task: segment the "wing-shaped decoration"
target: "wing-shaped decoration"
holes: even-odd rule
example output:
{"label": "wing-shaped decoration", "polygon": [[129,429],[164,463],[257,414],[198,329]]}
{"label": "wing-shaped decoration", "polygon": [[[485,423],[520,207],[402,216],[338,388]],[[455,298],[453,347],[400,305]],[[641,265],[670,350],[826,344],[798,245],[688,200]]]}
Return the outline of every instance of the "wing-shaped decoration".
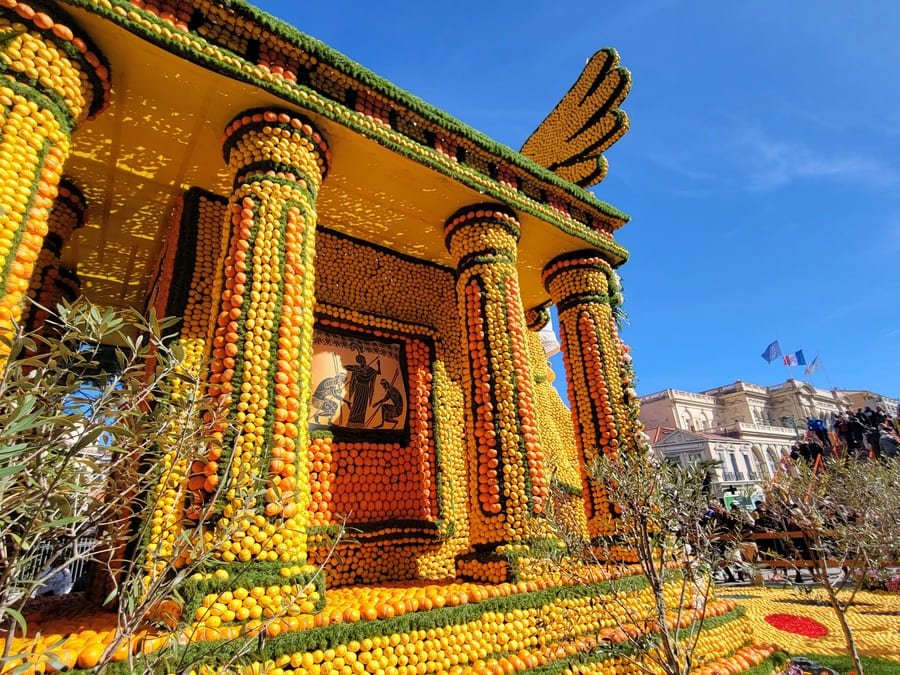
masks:
{"label": "wing-shaped decoration", "polygon": [[624,135],[629,126],[628,117],[618,107],[630,91],[631,76],[628,70],[620,66],[618,53],[612,48],[597,51],[589,60],[579,78],[553,110],[525,142],[520,152],[569,181],[586,188],[599,183],[606,176],[608,165],[602,153]]}

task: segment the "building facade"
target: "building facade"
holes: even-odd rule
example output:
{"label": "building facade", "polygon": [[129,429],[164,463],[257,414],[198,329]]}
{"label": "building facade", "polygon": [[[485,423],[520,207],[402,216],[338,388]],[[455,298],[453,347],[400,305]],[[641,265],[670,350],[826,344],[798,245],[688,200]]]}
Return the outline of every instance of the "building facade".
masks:
{"label": "building facade", "polygon": [[864,390],[847,390],[843,392],[849,401],[851,409],[854,411],[868,407],[874,410],[880,406],[892,417],[900,417],[900,399],[890,397]]}
{"label": "building facade", "polygon": [[651,442],[659,454],[684,464],[701,459],[718,462],[711,484],[711,491],[718,497],[740,494],[761,494],[764,482],[772,477],[784,457],[789,457],[792,445],[806,433],[808,419],[817,418],[829,422],[836,413],[880,403],[886,399],[871,393],[821,389],[792,378],[783,383],[767,387],[740,381],[696,393],[673,389],[667,389],[641,397],[641,420],[649,430],[670,429],[666,435],[657,431],[651,435]]}
{"label": "building facade", "polygon": [[661,427],[647,429],[652,449],[660,458],[684,467],[697,462],[710,462],[707,487],[710,497],[722,500],[728,505],[735,500],[748,506],[762,495],[764,481],[774,473],[777,463],[765,455],[759,454],[751,441],[720,434]]}

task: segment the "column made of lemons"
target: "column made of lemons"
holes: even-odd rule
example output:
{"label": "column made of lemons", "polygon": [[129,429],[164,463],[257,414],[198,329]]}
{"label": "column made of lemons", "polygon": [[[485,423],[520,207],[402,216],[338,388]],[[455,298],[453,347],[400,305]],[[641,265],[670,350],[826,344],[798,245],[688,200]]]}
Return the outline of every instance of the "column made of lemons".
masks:
{"label": "column made of lemons", "polygon": [[64,298],[71,301],[77,297],[79,290],[78,279],[74,272],[61,266],[61,252],[72,233],[83,225],[86,207],[83,195],[73,183],[63,177],[58,187],[58,194],[49,215],[48,230],[37,258],[27,296],[36,303],[24,309],[25,314],[24,325],[28,331],[42,331],[48,318],[52,316],[57,305]]}
{"label": "column made of lemons", "polygon": [[609,264],[595,251],[580,251],[555,258],[544,269],[543,282],[558,310],[560,338],[568,384],[568,395],[574,426],[583,484],[583,493],[590,538],[615,535],[615,506],[609,503],[604,487],[591,476],[590,467],[602,453],[613,458],[619,452],[631,449],[634,444],[636,398],[633,393],[630,357],[619,338],[613,308],[619,301],[619,291],[615,275]]}
{"label": "column made of lemons", "polygon": [[544,461],[537,430],[531,374],[528,365],[525,338],[526,325],[516,266],[520,226],[514,213],[504,206],[493,204],[479,204],[461,209],[449,218],[444,229],[446,245],[457,267],[457,292],[459,312],[463,323],[463,349],[468,358],[465,382],[467,453],[469,470],[470,520],[470,540],[476,548],[502,552],[527,537],[531,517],[543,513],[548,490],[544,474]]}
{"label": "column made of lemons", "polygon": [[4,0],[0,4],[0,336],[9,336],[22,315],[23,305],[48,228],[48,220],[56,197],[63,166],[70,152],[71,133],[77,124],[98,114],[109,101],[109,72],[99,52],[64,13],[55,9],[38,11],[28,3]]}
{"label": "column made of lemons", "polygon": [[[272,587],[279,579],[296,582],[307,576],[307,534],[310,502],[307,417],[309,404],[314,300],[315,200],[328,166],[329,152],[323,138],[304,118],[292,112],[265,110],[242,113],[225,130],[224,153],[235,182],[226,210],[230,225],[220,309],[214,336],[210,395],[217,401],[220,419],[214,432],[217,442],[208,459],[217,464],[222,504],[214,555],[224,563],[255,561],[256,576],[245,574],[246,565],[239,565],[241,586]],[[279,603],[284,608],[310,601],[298,589],[284,588]],[[270,607],[263,612],[263,617],[278,611]],[[227,576],[227,564],[219,574]]]}

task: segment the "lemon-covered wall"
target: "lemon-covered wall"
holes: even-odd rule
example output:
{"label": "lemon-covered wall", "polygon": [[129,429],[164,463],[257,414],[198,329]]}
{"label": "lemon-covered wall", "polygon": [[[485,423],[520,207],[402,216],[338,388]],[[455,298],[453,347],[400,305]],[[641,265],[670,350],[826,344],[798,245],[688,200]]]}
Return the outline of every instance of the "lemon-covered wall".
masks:
{"label": "lemon-covered wall", "polygon": [[[471,503],[466,457],[464,377],[467,355],[463,350],[454,270],[403,255],[329,229],[327,214],[317,229],[315,264],[316,328],[321,331],[341,331],[350,338],[390,340],[400,344],[404,353],[403,389],[409,410],[405,433],[385,440],[361,433],[358,441],[346,430],[313,429],[309,450],[311,563],[327,563],[329,586],[411,579],[437,579],[457,576],[457,556],[471,552],[468,514]],[[201,361],[208,356],[214,318],[212,297],[221,286],[215,279],[222,252],[220,225],[225,216],[225,200],[194,189],[174,215],[158,278],[171,280],[165,288],[156,287],[151,294],[160,313],[175,311],[185,317],[180,338],[196,375],[203,377]],[[569,410],[557,394],[539,338],[530,330],[526,336],[527,355],[537,411],[537,423],[552,490],[551,515],[573,534],[584,535],[585,527],[580,475]],[[160,534],[170,532],[194,503],[190,488],[202,488],[203,466],[169,475],[170,513],[154,513]],[[184,237],[184,229],[196,231],[197,235]]]}

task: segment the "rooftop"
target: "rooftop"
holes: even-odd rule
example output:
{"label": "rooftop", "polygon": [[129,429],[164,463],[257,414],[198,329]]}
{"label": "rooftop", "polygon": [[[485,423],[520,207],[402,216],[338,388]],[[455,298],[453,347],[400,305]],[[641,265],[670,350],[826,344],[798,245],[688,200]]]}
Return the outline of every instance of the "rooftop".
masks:
{"label": "rooftop", "polygon": [[[488,201],[504,202],[518,213],[522,228],[519,265],[522,296],[527,308],[547,302],[539,272],[552,257],[588,246],[603,250],[614,265],[624,262],[628,254],[612,235],[629,217],[519,152],[492,140],[356,64],[329,47],[242,1],[187,0],[168,20],[128,0],[64,0],[75,22],[90,36],[110,63],[113,93],[109,108],[76,130],[66,173],[83,191],[89,205],[86,223],[63,253],[66,266],[78,266],[85,294],[103,305],[140,307],[175,201],[186,188],[197,187],[224,196],[230,193],[230,177],[222,157],[222,133],[229,121],[244,109],[265,107],[295,109],[307,116],[329,142],[333,163],[316,202],[322,225],[437,264],[450,265],[441,230],[444,220],[461,206]],[[617,106],[627,93],[630,80],[612,49],[594,55],[604,70],[595,74],[610,109],[610,128],[592,144],[597,153],[618,139],[628,126]],[[555,131],[552,113],[538,129]]]}

